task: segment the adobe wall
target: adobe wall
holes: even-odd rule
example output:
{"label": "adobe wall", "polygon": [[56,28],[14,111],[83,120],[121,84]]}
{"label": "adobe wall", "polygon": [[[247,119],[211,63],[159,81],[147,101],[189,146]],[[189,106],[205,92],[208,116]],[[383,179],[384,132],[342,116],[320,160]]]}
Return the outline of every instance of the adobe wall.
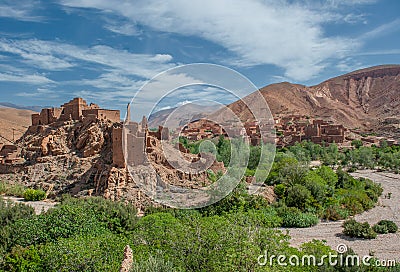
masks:
{"label": "adobe wall", "polygon": [[136,122],[130,122],[125,125],[125,129],[123,137],[125,137],[127,142],[125,151],[127,156],[126,161],[129,166],[136,166],[144,164],[146,157],[145,153],[146,143],[146,132],[141,131],[141,126]]}
{"label": "adobe wall", "polygon": [[145,150],[145,137],[135,136],[137,135],[128,134],[127,137],[128,146],[127,149],[127,164],[130,166],[135,166],[142,165],[144,164],[146,159]]}
{"label": "adobe wall", "polygon": [[315,124],[314,125],[310,125],[306,126],[304,130],[306,139],[307,138],[310,138],[315,136],[319,136],[321,135],[320,126]]}
{"label": "adobe wall", "polygon": [[339,136],[344,134],[344,129],[342,125],[324,125],[326,126],[321,126],[321,130],[322,129],[324,134],[331,135],[339,135]]}
{"label": "adobe wall", "polygon": [[40,123],[41,118],[40,114],[32,114],[31,117],[32,122],[32,126],[36,126],[41,124]]}
{"label": "adobe wall", "polygon": [[90,115],[95,115],[98,120],[103,120],[101,121],[109,120],[115,123],[116,122],[120,122],[120,112],[119,110],[115,110],[97,109],[87,109],[82,111],[82,115],[85,117],[87,117]]}
{"label": "adobe wall", "polygon": [[88,118],[93,118],[93,114],[99,120],[109,120],[113,122],[120,122],[120,110],[114,110],[100,109],[98,105],[92,103],[89,105],[87,105],[86,101],[81,98],[75,98],[70,101],[62,105],[61,108],[49,108],[41,110],[40,114],[32,114],[32,126],[47,125],[58,121],[81,120],[81,116]]}
{"label": "adobe wall", "polygon": [[117,127],[113,127],[112,132],[112,148],[113,162],[114,166],[118,167],[119,168],[124,168],[125,166],[125,161],[123,151],[123,128],[121,127],[115,128]]}
{"label": "adobe wall", "polygon": [[158,130],[156,131],[150,131],[148,132],[149,136],[151,136],[157,138],[159,140],[169,140],[169,129],[167,127],[159,126]]}
{"label": "adobe wall", "polygon": [[72,118],[72,120],[79,120],[83,110],[88,108],[86,101],[81,98],[74,98],[74,99],[63,105],[62,104],[63,112],[63,113],[61,117],[61,121],[66,121],[70,119],[68,118]]}

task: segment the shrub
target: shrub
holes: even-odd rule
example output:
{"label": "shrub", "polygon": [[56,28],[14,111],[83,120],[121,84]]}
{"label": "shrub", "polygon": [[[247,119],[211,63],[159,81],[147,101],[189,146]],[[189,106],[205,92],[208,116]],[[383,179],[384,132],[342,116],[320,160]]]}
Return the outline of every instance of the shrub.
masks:
{"label": "shrub", "polygon": [[377,224],[373,226],[373,230],[377,233],[381,234],[385,234],[389,233],[388,229],[386,225],[379,225]]}
{"label": "shrub", "polygon": [[147,259],[141,260],[138,262],[134,262],[131,269],[132,272],[138,272],[145,271],[149,272],[170,271],[172,272],[177,271],[182,271],[182,269],[178,268],[176,268],[174,264],[169,260],[165,260],[164,253],[160,250],[156,252],[155,256],[151,255]]}
{"label": "shrub", "polygon": [[353,140],[351,143],[351,145],[355,147],[356,148],[361,148],[359,147],[363,146],[363,142],[360,140]]}
{"label": "shrub", "polygon": [[20,245],[24,247],[34,245],[50,242],[54,242],[61,238],[66,238],[82,234],[83,235],[91,235],[104,232],[106,229],[103,223],[98,221],[95,214],[91,211],[81,207],[65,206],[61,206],[49,210],[45,213],[38,216],[35,216],[18,220],[8,228],[10,232],[9,237],[5,242],[4,248],[10,248],[15,245]]}
{"label": "shrub", "polygon": [[338,181],[338,177],[336,173],[330,167],[326,166],[322,166],[316,170],[317,174],[321,177],[322,177],[325,182],[330,186],[334,187]]}
{"label": "shrub", "polygon": [[42,190],[28,189],[24,192],[23,196],[25,200],[30,201],[37,201],[44,200],[46,197],[46,193]]}
{"label": "shrub", "polygon": [[137,221],[137,209],[131,204],[126,204],[122,202],[107,200],[101,197],[91,197],[83,199],[74,198],[67,195],[65,195],[61,201],[60,207],[78,207],[94,214],[98,221],[102,222],[106,224],[107,228],[114,232],[119,233],[127,232],[128,231],[132,231]]}
{"label": "shrub", "polygon": [[21,185],[17,184],[10,184],[6,182],[0,182],[0,194],[10,195],[12,196],[23,197],[24,191],[25,191],[25,187]]}
{"label": "shrub", "polygon": [[289,188],[288,188],[287,192],[286,205],[292,207],[296,207],[300,209],[304,210],[305,207],[307,202],[311,197],[311,193],[305,186],[298,184],[297,184],[293,186]]}
{"label": "shrub", "polygon": [[227,214],[225,217],[236,225],[245,227],[252,226],[258,226],[268,228],[279,227],[282,223],[282,218],[278,216],[277,211],[272,208],[264,208],[257,210],[253,209],[246,212],[240,211],[233,213]]}
{"label": "shrub", "polygon": [[41,264],[42,261],[39,255],[37,248],[33,246],[25,248],[20,246],[14,246],[10,253],[6,254],[4,261],[0,263],[0,271],[44,271],[44,270]]}
{"label": "shrub", "polygon": [[107,232],[102,234],[93,236],[79,236],[72,238],[61,239],[54,243],[49,243],[41,247],[40,246],[39,254],[41,258],[42,271],[99,271],[119,271],[120,266],[123,259],[123,255],[124,247],[130,242],[127,238],[117,234]]}
{"label": "shrub", "polygon": [[12,224],[19,219],[23,218],[27,218],[33,216],[34,214],[34,208],[31,207],[22,203],[14,203],[10,201],[4,201],[0,196],[0,227],[4,227],[4,226]]}
{"label": "shrub", "polygon": [[283,199],[285,195],[286,191],[286,186],[283,184],[279,184],[274,187],[274,193],[279,197],[277,198]]}
{"label": "shrub", "polygon": [[329,220],[335,221],[340,220],[346,219],[350,214],[350,213],[347,209],[343,208],[338,205],[331,205],[325,209],[323,216],[324,219]]}
{"label": "shrub", "polygon": [[350,237],[363,238],[368,239],[372,239],[376,238],[377,234],[376,233],[370,226],[368,222],[360,223],[353,219],[352,219],[345,221],[343,225],[344,230],[343,231],[344,234]]}
{"label": "shrub", "polygon": [[375,226],[381,226],[386,227],[386,228],[389,233],[396,233],[398,231],[398,227],[393,221],[387,220],[382,220],[378,222]]}
{"label": "shrub", "polygon": [[283,208],[283,209],[280,213],[280,215],[282,219],[282,227],[296,227],[303,228],[310,227],[317,224],[318,222],[318,217],[315,215],[311,213],[303,213],[298,210],[299,209],[291,208]]}
{"label": "shrub", "polygon": [[322,202],[325,197],[326,186],[324,184],[312,179],[307,179],[304,184],[306,188],[310,191],[312,195],[317,201]]}
{"label": "shrub", "polygon": [[368,193],[366,192],[362,189],[358,190],[354,189],[341,189],[337,191],[337,194],[340,198],[340,204],[344,205],[344,207],[350,211],[352,215],[354,215],[362,212],[365,210],[371,209],[375,204],[373,200],[372,200],[368,197]]}

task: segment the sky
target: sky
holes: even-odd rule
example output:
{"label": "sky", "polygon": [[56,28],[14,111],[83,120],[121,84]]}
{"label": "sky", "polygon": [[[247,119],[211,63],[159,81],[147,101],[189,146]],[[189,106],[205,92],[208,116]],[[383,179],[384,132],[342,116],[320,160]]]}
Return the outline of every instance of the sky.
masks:
{"label": "sky", "polygon": [[[21,105],[58,106],[75,97],[80,96],[103,107],[123,110],[143,85],[159,73],[181,65],[195,63],[208,63],[222,65],[241,73],[259,88],[272,83],[286,81],[307,85],[317,84],[329,78],[362,68],[376,65],[400,63],[400,1],[394,0],[326,0],[286,0],[190,0],[151,0],[141,1],[129,0],[0,0],[0,102],[9,102]],[[190,96],[179,95],[166,100],[171,107],[185,103]],[[210,100],[215,100],[208,85],[205,97]],[[201,93],[198,87],[186,91]],[[179,76],[171,76],[169,80],[180,80]],[[220,92],[215,91],[216,99],[221,97]],[[152,89],[146,88],[147,93],[150,97]]]}

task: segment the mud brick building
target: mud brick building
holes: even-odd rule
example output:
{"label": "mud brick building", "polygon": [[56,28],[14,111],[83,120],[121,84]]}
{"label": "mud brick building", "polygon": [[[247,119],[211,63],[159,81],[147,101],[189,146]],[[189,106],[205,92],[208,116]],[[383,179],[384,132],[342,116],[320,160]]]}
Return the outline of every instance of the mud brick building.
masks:
{"label": "mud brick building", "polygon": [[125,161],[130,166],[139,166],[147,163],[146,158],[146,148],[151,147],[151,138],[153,137],[159,140],[169,141],[169,129],[160,125],[157,131],[149,131],[147,119],[144,115],[140,123],[130,121],[129,117],[130,115],[130,106],[128,105],[127,121],[125,120],[123,129],[121,122],[118,126],[114,126],[112,132],[113,144],[113,148],[112,152],[113,156],[113,164],[117,167],[122,168],[126,167]]}
{"label": "mud brick building", "polygon": [[339,124],[333,124],[329,122],[322,120],[317,119],[313,120],[305,116],[291,115],[293,116],[286,116],[280,119],[276,119],[275,126],[277,132],[280,136],[277,140],[278,146],[288,145],[292,145],[298,142],[305,140],[310,141],[317,144],[326,143],[343,143],[345,139],[345,129],[343,125]]}
{"label": "mud brick building", "polygon": [[48,108],[42,109],[40,113],[32,115],[32,126],[47,125],[57,122],[63,122],[72,120],[77,121],[81,120],[84,118],[91,118],[101,120],[109,120],[112,122],[120,122],[120,110],[112,110],[100,109],[98,105],[91,103],[89,106],[86,101],[81,98],[74,98],[74,99],[63,105],[59,108]]}

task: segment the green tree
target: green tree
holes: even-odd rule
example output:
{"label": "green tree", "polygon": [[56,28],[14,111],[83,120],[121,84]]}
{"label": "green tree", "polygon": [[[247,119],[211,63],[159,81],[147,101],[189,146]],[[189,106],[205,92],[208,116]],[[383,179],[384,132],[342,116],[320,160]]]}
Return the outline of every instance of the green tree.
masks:
{"label": "green tree", "polygon": [[311,193],[305,186],[298,184],[293,185],[293,186],[288,188],[287,191],[286,205],[290,207],[295,207],[299,209],[304,210],[306,206],[306,205],[311,198]]}
{"label": "green tree", "polygon": [[360,140],[353,140],[351,143],[351,145],[355,147],[356,148],[361,148],[359,147],[363,146],[363,142]]}

